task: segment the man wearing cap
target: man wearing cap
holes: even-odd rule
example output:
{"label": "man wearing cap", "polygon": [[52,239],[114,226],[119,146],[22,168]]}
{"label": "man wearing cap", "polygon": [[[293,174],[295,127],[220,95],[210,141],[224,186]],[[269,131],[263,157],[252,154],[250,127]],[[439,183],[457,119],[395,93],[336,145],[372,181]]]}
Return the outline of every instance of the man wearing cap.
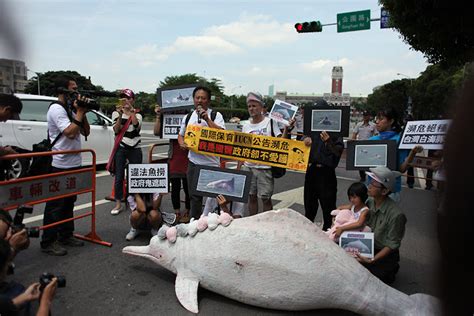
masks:
{"label": "man wearing cap", "polygon": [[358,261],[362,263],[369,271],[384,282],[390,284],[395,280],[395,276],[399,269],[399,259],[400,261],[399,249],[404,236],[407,219],[395,201],[388,197],[390,193],[396,189],[396,179],[400,176],[400,172],[396,171],[392,171],[386,167],[379,166],[371,169],[367,174],[370,178],[368,189],[369,198],[366,203],[369,208],[369,217],[367,224],[372,230],[374,234],[374,246],[375,256],[371,259],[361,256],[357,257]]}
{"label": "man wearing cap", "polygon": [[[249,195],[249,215],[254,215],[258,213],[258,198],[262,199],[263,211],[267,211],[273,209],[271,198],[273,194],[274,186],[274,179],[271,170],[271,166],[246,161],[244,162],[239,162],[238,167],[243,165],[242,170],[252,171],[252,177]],[[264,101],[262,95],[257,92],[250,92],[247,96],[247,103],[250,119],[248,123],[243,125],[242,132],[257,135],[261,135],[279,137],[283,136],[279,128],[277,122],[264,115]],[[289,128],[293,128],[294,123],[294,119],[291,119],[289,127],[284,127],[283,137],[287,136]]]}
{"label": "man wearing cap", "polygon": [[[355,140],[366,140],[375,135],[377,132],[376,128],[375,123],[371,122],[370,119],[371,117],[369,112],[364,110],[363,115],[363,119],[361,122],[357,123],[353,130],[352,139]],[[359,170],[360,179],[361,183],[366,181],[366,177],[365,172],[364,170]]]}
{"label": "man wearing cap", "polygon": [[[78,88],[74,78],[67,76],[56,79],[55,86],[58,96],[58,101],[50,105],[47,114],[48,135],[51,142],[56,141],[51,151],[78,150],[82,149],[81,138],[81,134],[86,137],[90,134],[90,127],[86,116],[87,108],[79,106],[76,98],[72,97],[71,92],[76,92]],[[67,250],[62,246],[76,247],[85,245],[83,242],[78,240],[73,237],[74,225],[74,221],[70,221],[60,225],[44,230],[42,236],[41,245],[42,251],[50,255],[61,256],[67,254]],[[77,199],[77,195],[46,202],[44,212],[43,225],[47,225],[73,217],[74,204]],[[53,155],[52,161],[51,172],[58,172],[71,170],[80,168],[82,163],[81,153],[76,153],[72,154],[59,154]],[[79,96],[81,101],[86,101],[86,98]]]}
{"label": "man wearing cap", "polygon": [[[218,129],[225,129],[225,122],[222,114],[218,112],[212,113],[213,111],[209,106],[211,99],[211,91],[208,87],[202,86],[198,86],[193,91],[193,99],[195,107],[195,110],[183,118],[178,136],[178,143],[183,150],[189,149],[184,141],[186,129],[188,124]],[[191,187],[193,179],[196,169],[196,165],[202,165],[218,167],[220,162],[219,157],[215,156],[205,155],[189,150],[188,155],[189,160],[187,174],[188,188]],[[202,202],[202,196],[196,195],[190,195],[191,201],[190,217],[197,219],[201,216],[203,207]]]}
{"label": "man wearing cap", "polygon": [[114,190],[114,194],[116,205],[111,211],[111,215],[118,215],[122,210],[121,202],[124,198],[123,193],[123,183],[125,176],[125,168],[127,161],[131,164],[138,164],[142,163],[142,151],[139,145],[141,141],[140,133],[142,122],[142,116],[134,107],[135,96],[133,91],[130,89],[124,89],[119,93],[120,103],[112,114],[113,128],[116,136],[120,134],[120,133],[129,120],[130,121],[128,126],[124,133],[114,157],[115,161]]}
{"label": "man wearing cap", "polygon": [[[19,98],[11,94],[0,94],[0,122],[5,122],[10,119],[19,119],[19,115],[22,109],[22,104]],[[8,161],[0,160],[0,180],[5,180],[5,175],[9,165]],[[9,146],[0,146],[0,157],[5,155],[14,154],[18,153],[14,149]]]}
{"label": "man wearing cap", "polygon": [[[306,145],[311,147],[309,162],[305,176],[304,189],[304,199],[305,215],[310,221],[314,222],[320,203],[323,213],[323,225],[322,229],[325,231],[331,227],[332,221],[331,211],[336,208],[337,190],[337,180],[335,170],[339,163],[344,147],[342,137],[328,134],[325,130],[320,133],[309,136],[305,136],[303,140]],[[321,99],[315,103],[315,107],[329,107],[328,103],[325,100]]]}

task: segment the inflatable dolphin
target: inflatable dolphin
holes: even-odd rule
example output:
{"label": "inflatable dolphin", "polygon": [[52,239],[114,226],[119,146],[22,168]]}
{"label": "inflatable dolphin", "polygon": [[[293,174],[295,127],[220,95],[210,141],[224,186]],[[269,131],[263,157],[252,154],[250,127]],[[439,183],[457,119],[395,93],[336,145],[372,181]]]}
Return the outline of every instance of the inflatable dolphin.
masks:
{"label": "inflatable dolphin", "polygon": [[268,308],[284,310],[306,310],[332,308],[349,310],[364,315],[441,315],[441,309],[436,298],[423,294],[407,295],[385,284],[375,277],[352,257],[328,238],[320,228],[297,212],[289,209],[271,211],[233,221],[226,227],[219,225],[216,229],[199,232],[193,237],[180,237],[173,243],[154,236],[148,246],[128,246],[123,249],[124,253],[149,259],[176,274],[175,292],[179,301],[187,310],[198,314],[198,305],[197,294],[199,285],[207,289],[243,303]]}

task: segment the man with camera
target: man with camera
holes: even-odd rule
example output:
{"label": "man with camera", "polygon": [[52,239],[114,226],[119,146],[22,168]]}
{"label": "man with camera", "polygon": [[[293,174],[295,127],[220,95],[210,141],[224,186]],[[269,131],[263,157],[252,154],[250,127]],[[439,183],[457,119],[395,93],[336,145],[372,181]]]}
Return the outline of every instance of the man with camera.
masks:
{"label": "man with camera", "polygon": [[[45,273],[40,276],[39,282],[33,283],[26,289],[22,284],[12,281],[6,282],[6,273],[12,257],[11,248],[7,241],[0,239],[0,315],[31,315],[31,301],[39,300],[39,305],[36,316],[46,316],[50,315],[51,305],[55,295],[56,287],[65,287],[65,279],[53,275],[49,273]],[[61,285],[59,280],[62,281]]]}
{"label": "man with camera", "polygon": [[11,216],[6,210],[0,209],[0,239],[6,240],[10,245],[12,252],[12,260],[19,251],[20,251],[28,248],[30,243],[29,237],[26,228],[15,228],[13,224],[13,220]]}
{"label": "man with camera", "polygon": [[[79,95],[77,91],[77,85],[75,81],[72,77],[62,77],[55,81],[55,87],[58,94],[58,101],[51,104],[47,113],[48,131],[48,136],[51,141],[58,137],[51,151],[77,150],[81,150],[81,134],[86,137],[90,134],[90,127],[85,113],[89,110],[89,99]],[[74,225],[74,221],[70,221],[63,224],[44,230],[42,237],[41,245],[42,251],[48,254],[58,256],[67,255],[67,250],[62,246],[70,246],[74,247],[83,246],[83,242],[73,238]],[[72,196],[47,202],[45,207],[44,214],[43,225],[47,225],[73,217],[73,212],[74,204],[77,198],[76,196]],[[52,164],[50,171],[52,173],[71,170],[81,168],[81,153],[73,154],[61,154],[53,155]]]}

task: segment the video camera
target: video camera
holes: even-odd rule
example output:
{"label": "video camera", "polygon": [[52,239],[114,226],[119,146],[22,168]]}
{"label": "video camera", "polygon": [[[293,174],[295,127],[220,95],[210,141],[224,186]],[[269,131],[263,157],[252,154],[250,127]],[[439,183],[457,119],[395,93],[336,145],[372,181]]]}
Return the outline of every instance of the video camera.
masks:
{"label": "video camera", "polygon": [[58,288],[62,288],[66,286],[66,280],[64,276],[56,276],[51,273],[45,272],[40,276],[39,280],[40,286],[40,291],[43,291],[46,286],[51,282],[54,277],[58,278],[57,279],[57,286]]}
{"label": "video camera", "polygon": [[25,227],[25,224],[23,224],[24,215],[25,213],[32,214],[33,210],[33,206],[25,205],[24,206],[20,206],[17,210],[14,217],[12,225],[12,228],[15,233],[21,231],[22,229],[26,229],[28,237],[31,238],[39,238],[40,236],[40,231],[39,227]]}
{"label": "video camera", "polygon": [[[77,105],[82,108],[85,108],[89,110],[99,110],[100,106],[98,102],[94,99],[89,97],[91,96],[91,95],[87,93],[82,93],[78,91],[74,90],[70,90],[62,87],[57,89],[57,93],[61,94],[65,94],[68,98],[68,100],[72,103],[77,100]],[[83,96],[89,99],[86,100],[86,101],[78,99],[79,95]]]}

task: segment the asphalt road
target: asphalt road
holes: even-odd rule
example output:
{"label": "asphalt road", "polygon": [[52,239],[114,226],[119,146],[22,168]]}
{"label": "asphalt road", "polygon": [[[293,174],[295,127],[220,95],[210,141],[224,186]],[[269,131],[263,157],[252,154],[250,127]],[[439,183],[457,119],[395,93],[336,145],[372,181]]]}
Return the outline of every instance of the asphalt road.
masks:
{"label": "asphalt road", "polygon": [[[97,233],[104,240],[113,244],[111,248],[87,242],[84,247],[69,249],[69,255],[62,257],[54,257],[41,253],[38,239],[33,239],[29,249],[19,254],[15,260],[16,270],[13,279],[27,285],[38,280],[41,273],[46,271],[67,277],[67,287],[59,288],[53,304],[53,315],[191,315],[177,301],[174,288],[175,276],[170,272],[145,259],[126,256],[120,251],[127,245],[147,245],[150,237],[145,233],[132,242],[125,241],[125,236],[129,229],[128,217],[130,212],[123,212],[116,216],[109,215],[114,204],[104,199],[111,191],[113,178],[102,170],[97,174]],[[436,229],[436,213],[435,192],[422,190],[417,182],[417,188],[413,189],[403,188],[401,206],[408,218],[406,234],[401,249],[401,268],[393,287],[407,294],[420,293],[435,295],[439,293],[436,280],[439,257]],[[287,312],[259,308],[237,302],[212,292],[199,288],[199,306],[201,315],[354,315],[349,312],[338,310],[323,310],[299,312]],[[275,194],[273,200],[275,208],[289,207],[304,214],[302,198],[304,174],[290,171],[282,178],[276,180]],[[338,180],[338,204],[347,203],[346,191],[349,185],[358,179],[358,172],[344,170],[345,161],[341,160],[340,166],[337,170]],[[25,220],[28,226],[41,225],[43,205],[37,205],[33,214]],[[90,194],[83,194],[76,203],[77,214],[82,214],[89,210]],[[75,221],[77,234],[87,234],[90,230],[90,217]],[[144,133],[143,148],[146,158],[149,145],[158,141],[154,136]],[[169,195],[163,199],[162,210],[172,211],[171,203]],[[321,223],[321,210],[316,217],[316,223]],[[157,151],[166,152],[166,145]]]}

